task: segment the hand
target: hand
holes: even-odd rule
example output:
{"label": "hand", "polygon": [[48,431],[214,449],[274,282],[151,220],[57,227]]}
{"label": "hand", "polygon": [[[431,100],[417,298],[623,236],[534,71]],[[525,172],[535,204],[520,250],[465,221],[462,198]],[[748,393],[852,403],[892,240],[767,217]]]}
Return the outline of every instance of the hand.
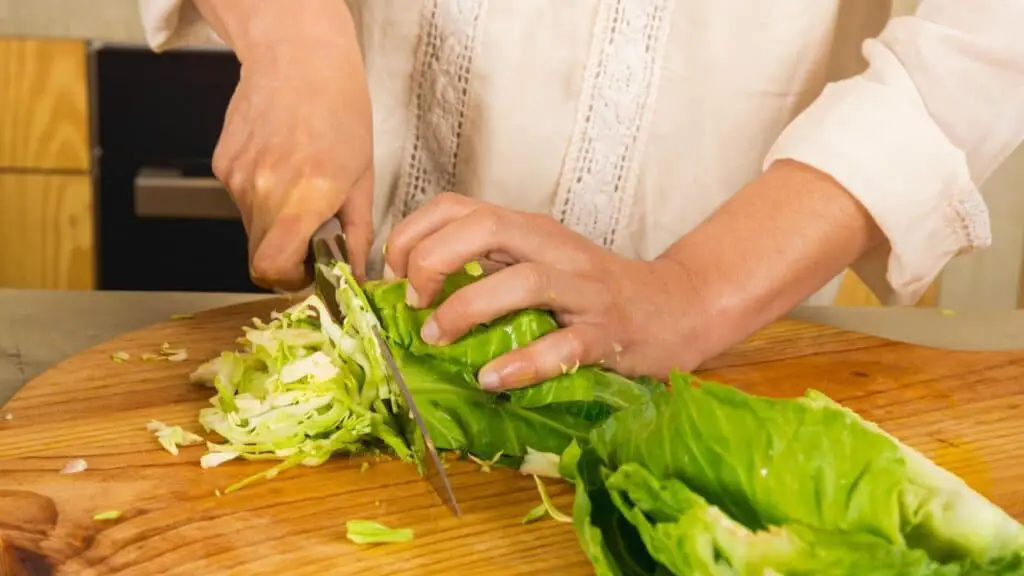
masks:
{"label": "hand", "polygon": [[[213,158],[214,173],[225,184],[240,210],[249,241],[250,273],[255,283],[268,288],[299,290],[310,283],[303,267],[311,234],[330,216],[339,214],[346,236],[349,258],[357,277],[364,280],[366,260],[373,238],[372,208],[373,180],[371,107],[361,58],[350,17],[342,2],[340,8],[320,7],[303,19],[300,9],[289,6],[273,7],[269,4],[247,15],[243,27],[236,13],[235,39],[250,31],[249,42],[235,48],[242,63],[240,80],[227,112],[224,127]],[[276,18],[278,26],[268,26],[266,20]],[[293,14],[278,14],[283,9]]]}
{"label": "hand", "polygon": [[704,359],[698,327],[703,327],[702,300],[691,275],[682,265],[670,260],[641,261],[622,258],[598,246],[545,215],[512,211],[455,194],[441,195],[397,225],[388,238],[387,273],[409,279],[408,305],[428,307],[440,293],[445,277],[471,261],[485,259],[505,265],[496,272],[452,294],[423,326],[422,336],[429,344],[442,345],[456,340],[474,326],[521,309],[538,308],[552,311],[562,328],[483,366],[478,376],[481,386],[493,390],[523,387],[563,374],[569,367],[598,364],[628,376],[647,375],[664,378],[672,369],[691,370]]}

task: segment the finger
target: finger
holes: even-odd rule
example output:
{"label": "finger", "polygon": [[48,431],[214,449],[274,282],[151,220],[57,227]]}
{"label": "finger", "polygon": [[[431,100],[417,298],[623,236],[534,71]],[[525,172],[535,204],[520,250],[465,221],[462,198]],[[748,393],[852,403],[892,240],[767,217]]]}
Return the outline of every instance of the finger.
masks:
{"label": "finger", "polygon": [[420,241],[449,223],[482,206],[480,202],[457,194],[445,193],[437,196],[424,206],[397,223],[388,235],[386,261],[391,273],[398,277],[406,277],[408,256]]}
{"label": "finger", "polygon": [[480,370],[478,377],[482,388],[493,391],[508,390],[530,386],[572,371],[581,366],[601,363],[605,354],[604,337],[598,329],[591,325],[579,324],[550,333],[536,340],[526,347],[509,352],[487,364]]}
{"label": "finger", "polygon": [[249,137],[248,124],[245,120],[249,109],[248,101],[241,93],[239,84],[236,88],[225,112],[224,119],[212,160],[212,168],[216,177],[226,184],[225,178],[230,171],[238,154],[242,152],[244,148],[243,144]]}
{"label": "finger", "polygon": [[[243,227],[251,240],[252,222],[252,180],[250,179],[253,163],[251,156],[246,156],[244,149],[230,149],[221,141],[215,150],[213,162],[213,169],[215,177],[223,184],[239,211]],[[252,254],[250,249],[250,263]]]}
{"label": "finger", "polygon": [[[284,206],[270,224],[256,249],[252,264],[254,282],[264,287],[295,291],[302,289],[309,283],[306,273],[305,262],[309,249],[309,242],[313,233],[334,211],[325,202],[320,205],[306,206],[296,205]],[[298,185],[301,189],[294,190],[288,197],[302,200],[332,198],[337,194],[333,186],[323,180],[305,180]]]}
{"label": "finger", "polygon": [[418,243],[409,254],[406,275],[409,281],[408,303],[416,308],[430,305],[442,288],[447,276],[463,267],[468,262],[487,257],[500,251],[516,262],[534,262],[556,267],[562,259],[572,260],[576,251],[572,242],[565,242],[569,235],[560,235],[565,229],[549,226],[538,217],[489,206],[484,206],[452,221]]}
{"label": "finger", "polygon": [[349,193],[341,210],[339,216],[345,236],[349,263],[356,278],[360,283],[365,282],[368,256],[373,243],[373,195],[374,175],[371,167],[359,178]]}
{"label": "finger", "polygon": [[[254,155],[240,151],[232,161],[232,165],[227,176],[225,186],[228,190],[239,211],[243,226],[246,231],[249,240],[248,249],[248,257],[251,264],[256,244],[254,243],[253,206],[253,191],[256,185],[253,176],[253,171],[255,164]],[[262,237],[263,228],[256,233]]]}
{"label": "finger", "polygon": [[247,249],[250,274],[255,249],[266,228],[254,223],[253,189],[254,185],[253,171],[255,164],[255,157],[249,144],[251,133],[245,128],[235,128],[242,123],[231,120],[235,116],[229,108],[228,118],[214,153],[212,164],[214,174],[225,187],[239,211],[240,216],[247,238]]}
{"label": "finger", "polygon": [[521,263],[506,268],[458,290],[448,297],[425,322],[421,331],[422,338],[428,343],[434,345],[446,345],[456,340],[477,325],[490,322],[507,314],[528,308],[549,310],[569,315],[587,310],[596,310],[604,308],[605,290],[601,284],[560,269],[535,263]]}

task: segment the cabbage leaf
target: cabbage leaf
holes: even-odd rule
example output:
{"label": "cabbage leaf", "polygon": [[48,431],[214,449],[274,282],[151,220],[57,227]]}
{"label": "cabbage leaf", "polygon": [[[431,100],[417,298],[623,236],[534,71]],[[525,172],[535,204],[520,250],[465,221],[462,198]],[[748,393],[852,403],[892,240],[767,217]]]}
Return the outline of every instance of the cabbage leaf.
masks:
{"label": "cabbage leaf", "polygon": [[[297,465],[318,466],[335,453],[356,454],[389,450],[405,461],[418,461],[424,447],[417,444],[408,410],[389,373],[372,330],[380,327],[438,449],[456,451],[487,460],[501,456],[503,462],[515,464],[531,450],[559,454],[572,442],[585,439],[593,427],[618,410],[647,401],[663,385],[653,381],[634,381],[597,368],[580,369],[527,389],[498,395],[481,389],[475,373],[489,361],[558,328],[551,314],[536,310],[520,311],[478,328],[449,346],[429,346],[418,335],[423,322],[435,308],[413,310],[404,303],[405,281],[358,286],[346,264],[340,263],[333,269],[318,272],[331,275],[344,316],[340,322],[333,320],[324,304],[315,294],[262,322],[254,318],[252,327],[245,327],[241,350],[226,352],[204,364],[192,376],[193,381],[210,385],[218,392],[198,417],[205,430],[218,434],[224,441],[210,443],[202,464],[208,468],[236,458],[281,461],[272,468],[230,487],[229,492]],[[443,297],[477,277],[460,272],[449,277]]]}
{"label": "cabbage leaf", "polygon": [[654,395],[651,401],[619,412],[594,429],[585,443],[575,445],[562,456],[562,467],[570,466],[577,489],[574,517],[580,543],[602,574],[915,574],[1019,574],[1024,572],[1024,527],[949,472],[815,390],[798,399],[776,399],[752,396],[715,382],[699,382],[691,375],[675,374],[671,389]]}

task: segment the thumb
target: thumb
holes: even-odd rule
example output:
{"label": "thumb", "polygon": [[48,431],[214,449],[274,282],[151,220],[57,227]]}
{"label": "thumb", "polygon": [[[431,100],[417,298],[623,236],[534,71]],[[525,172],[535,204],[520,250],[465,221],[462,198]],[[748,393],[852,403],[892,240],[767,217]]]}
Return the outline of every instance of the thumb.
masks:
{"label": "thumb", "polygon": [[356,279],[361,283],[365,282],[368,256],[372,246],[374,233],[373,216],[373,196],[374,176],[372,168],[366,170],[360,178],[355,183],[339,213],[340,222],[345,235],[348,260]]}
{"label": "thumb", "polygon": [[310,283],[306,276],[305,261],[309,251],[309,242],[313,232],[322,224],[321,219],[308,213],[293,212],[282,214],[273,222],[260,242],[254,254],[251,267],[254,282],[262,287],[292,291],[299,291]]}
{"label": "thumb", "polygon": [[318,205],[317,199],[332,197],[329,189],[321,189],[324,184],[316,182],[303,182],[290,196],[291,201],[273,218],[254,251],[251,265],[254,282],[263,287],[296,292],[307,286],[311,280],[307,275],[305,263],[309,250],[310,239],[315,231],[328,218],[333,208]]}

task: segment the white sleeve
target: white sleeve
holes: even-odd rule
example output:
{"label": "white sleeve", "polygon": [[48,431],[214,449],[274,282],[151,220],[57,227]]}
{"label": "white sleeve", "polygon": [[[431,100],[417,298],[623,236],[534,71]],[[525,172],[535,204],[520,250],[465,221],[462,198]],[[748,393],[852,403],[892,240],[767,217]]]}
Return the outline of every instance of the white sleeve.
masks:
{"label": "white sleeve", "polygon": [[978,188],[1024,138],[1024,0],[922,0],[916,14],[892,19],[878,38],[866,41],[862,49],[869,65],[863,74],[828,85],[821,95],[783,131],[766,158],[765,167],[778,159],[795,159],[831,175],[865,206],[889,241],[865,257],[853,267],[884,303],[905,304],[915,302],[952,257],[991,244],[988,211]]}
{"label": "white sleeve", "polygon": [[142,25],[147,42],[156,52],[174,48],[201,45],[224,44],[215,32],[206,24],[192,0],[138,0]]}

